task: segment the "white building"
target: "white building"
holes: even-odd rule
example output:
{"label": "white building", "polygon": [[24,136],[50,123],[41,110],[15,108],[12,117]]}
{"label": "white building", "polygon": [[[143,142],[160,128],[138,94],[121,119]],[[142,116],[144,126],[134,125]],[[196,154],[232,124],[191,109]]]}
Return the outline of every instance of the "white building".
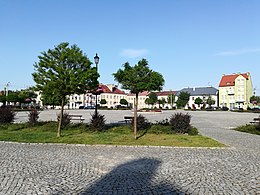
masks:
{"label": "white building", "polygon": [[[179,96],[181,92],[186,92],[190,94],[189,100],[185,108],[189,108],[188,107],[195,109],[200,109],[201,107],[201,106],[205,105],[205,107],[209,107],[210,106],[206,103],[208,98],[211,97],[214,101],[215,99],[215,104],[211,105],[213,107],[218,107],[218,89],[217,89],[213,87],[196,87],[192,88],[185,88],[177,92],[177,96]],[[200,105],[195,104],[196,97],[202,99],[203,103]]]}

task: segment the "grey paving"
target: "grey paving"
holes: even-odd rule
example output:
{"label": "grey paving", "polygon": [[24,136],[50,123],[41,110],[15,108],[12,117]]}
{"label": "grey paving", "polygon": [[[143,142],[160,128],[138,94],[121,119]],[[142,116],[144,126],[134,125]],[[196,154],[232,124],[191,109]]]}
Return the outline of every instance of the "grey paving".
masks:
{"label": "grey paving", "polygon": [[[0,194],[99,194],[260,194],[260,167],[259,136],[242,133],[231,130],[235,126],[248,123],[257,115],[252,114],[223,112],[191,112],[193,125],[199,128],[201,133],[231,146],[223,149],[197,148],[139,147],[121,147],[99,146],[72,145],[50,144],[25,144],[0,142]],[[113,112],[105,113],[109,122],[114,122],[124,115],[131,114],[126,111],[120,112]],[[160,120],[173,114],[173,112],[165,112],[157,115],[152,114],[146,115],[151,121]],[[48,120],[56,114],[52,111],[41,112],[41,120]],[[16,121],[21,120],[24,113],[20,113]],[[89,113],[85,112],[83,117],[87,118]]]}

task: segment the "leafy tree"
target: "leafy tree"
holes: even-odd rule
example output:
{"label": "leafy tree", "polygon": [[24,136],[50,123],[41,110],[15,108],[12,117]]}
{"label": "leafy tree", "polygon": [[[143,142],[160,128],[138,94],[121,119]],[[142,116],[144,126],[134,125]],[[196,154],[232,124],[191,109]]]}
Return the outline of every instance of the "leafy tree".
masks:
{"label": "leafy tree", "polygon": [[153,107],[155,103],[156,104],[158,101],[158,97],[156,93],[155,92],[151,92],[148,96],[148,99],[149,105],[150,103]]}
{"label": "leafy tree", "polygon": [[210,96],[209,96],[206,102],[210,107],[215,104],[215,100]]}
{"label": "leafy tree", "polygon": [[63,115],[66,96],[73,94],[80,94],[85,93],[86,90],[95,90],[98,86],[98,82],[97,80],[99,76],[97,72],[96,68],[90,66],[92,64],[85,54],[75,45],[69,47],[69,43],[64,42],[60,44],[53,49],[50,49],[41,53],[42,54],[38,57],[40,61],[34,64],[35,71],[32,75],[34,80],[36,83],[36,89],[41,91],[45,95],[51,95],[58,101],[61,108],[60,118],[58,127],[57,132],[57,137],[61,137],[61,123]]}
{"label": "leafy tree", "polygon": [[164,106],[166,102],[165,98],[160,98],[162,99],[158,99],[159,109],[160,107],[161,104],[164,108]]}
{"label": "leafy tree", "polygon": [[18,92],[13,91],[9,92],[7,98],[6,96],[7,102],[11,102],[15,103],[19,101],[18,94]]}
{"label": "leafy tree", "polygon": [[101,99],[100,102],[101,105],[103,105],[107,103],[106,99]]}
{"label": "leafy tree", "polygon": [[6,96],[4,95],[0,95],[0,102],[2,102],[5,106],[6,100]]}
{"label": "leafy tree", "polygon": [[250,98],[250,102],[254,104],[260,103],[260,96],[253,96]]}
{"label": "leafy tree", "polygon": [[180,92],[177,102],[176,101],[177,107],[185,107],[189,100],[190,94],[187,92]]}
{"label": "leafy tree", "polygon": [[167,103],[171,105],[171,108],[173,108],[173,103],[175,103],[175,95],[173,94],[169,94],[171,95],[168,95],[167,99]]}
{"label": "leafy tree", "polygon": [[194,103],[198,105],[199,108],[202,103],[204,101],[199,97],[197,97],[194,102]]}
{"label": "leafy tree", "polygon": [[120,99],[120,104],[124,105],[128,105],[128,101],[125,99]]}
{"label": "leafy tree", "polygon": [[136,97],[134,113],[134,136],[136,140],[137,122],[137,118],[138,98],[138,94],[144,91],[161,90],[163,85],[164,85],[164,80],[163,76],[159,73],[151,70],[148,65],[148,61],[145,59],[141,59],[136,65],[132,66],[127,62],[123,65],[123,69],[119,69],[116,73],[113,74],[115,80],[122,84],[122,88],[125,89],[130,90],[130,92],[135,94]]}

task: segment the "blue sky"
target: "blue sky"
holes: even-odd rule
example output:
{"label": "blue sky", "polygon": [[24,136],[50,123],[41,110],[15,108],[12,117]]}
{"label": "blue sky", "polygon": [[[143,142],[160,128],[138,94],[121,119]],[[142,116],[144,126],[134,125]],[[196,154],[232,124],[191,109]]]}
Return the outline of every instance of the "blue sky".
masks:
{"label": "blue sky", "polygon": [[65,41],[79,46],[92,62],[96,52],[100,57],[99,72],[101,76],[99,81],[106,84],[111,83],[116,84],[111,73],[116,72],[126,61],[133,65],[143,58],[147,59],[151,68],[163,74],[165,81],[164,90],[178,90],[185,87],[195,87],[211,85],[217,88],[222,74],[226,74],[250,72],[256,92],[260,96],[260,24],[260,0],[217,0],[213,1],[205,0],[128,0],[73,0],[37,0],[28,0],[24,1],[16,0],[0,0],[0,91],[4,88],[5,84],[10,82],[10,89],[19,89],[34,85],[31,74],[34,70],[32,65],[38,61],[37,57],[40,53]]}

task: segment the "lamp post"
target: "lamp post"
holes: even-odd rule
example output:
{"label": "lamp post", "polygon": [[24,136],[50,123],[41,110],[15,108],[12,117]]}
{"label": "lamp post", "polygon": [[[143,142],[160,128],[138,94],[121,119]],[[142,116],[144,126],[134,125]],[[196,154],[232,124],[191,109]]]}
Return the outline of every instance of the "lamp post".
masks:
{"label": "lamp post", "polygon": [[[94,56],[94,61],[96,65],[96,69],[98,73],[98,68],[99,58],[97,52],[95,58]],[[95,106],[95,116],[97,116],[97,101],[98,103],[97,98],[97,93],[98,93],[96,89],[95,98],[95,103],[96,101]]]}

